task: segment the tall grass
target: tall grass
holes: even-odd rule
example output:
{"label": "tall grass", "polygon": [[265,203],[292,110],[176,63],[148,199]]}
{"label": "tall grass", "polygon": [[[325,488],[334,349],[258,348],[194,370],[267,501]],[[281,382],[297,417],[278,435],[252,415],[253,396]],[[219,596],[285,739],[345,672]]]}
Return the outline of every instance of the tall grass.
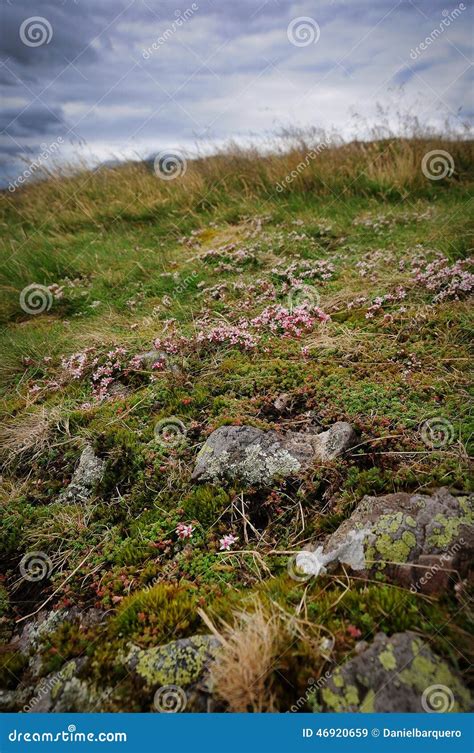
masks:
{"label": "tall grass", "polygon": [[350,195],[370,196],[398,200],[411,196],[430,196],[441,185],[427,179],[421,169],[423,157],[430,151],[442,150],[450,154],[454,163],[454,173],[441,182],[448,187],[474,179],[473,154],[474,141],[450,135],[440,136],[415,132],[409,136],[377,138],[371,141],[354,140],[344,144],[336,136],[314,129],[305,131],[294,129],[280,134],[263,153],[256,146],[242,147],[232,143],[213,156],[189,158],[186,173],[175,180],[161,180],[146,163],[137,162],[91,171],[84,168],[71,173],[49,171],[45,179],[12,193],[0,193],[0,216],[4,223],[15,219],[26,231],[64,232],[83,227],[107,227],[116,220],[142,221],[166,218],[173,212],[197,214],[236,202],[240,205],[245,201],[262,200],[283,201],[296,194],[342,197]]}

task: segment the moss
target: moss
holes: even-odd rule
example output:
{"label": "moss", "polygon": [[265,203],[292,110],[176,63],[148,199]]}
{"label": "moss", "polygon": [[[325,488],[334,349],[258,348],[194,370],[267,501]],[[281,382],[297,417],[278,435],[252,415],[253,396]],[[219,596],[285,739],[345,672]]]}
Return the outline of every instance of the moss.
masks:
{"label": "moss", "polygon": [[0,654],[0,687],[2,688],[9,689],[16,688],[20,680],[23,671],[28,661],[27,657],[18,652]]}
{"label": "moss", "polygon": [[172,637],[184,637],[193,631],[198,623],[195,601],[191,593],[183,587],[180,588],[163,584],[157,584],[151,588],[140,591],[124,599],[117,612],[110,622],[110,628],[111,634],[132,639],[139,637],[143,643],[165,643]]}
{"label": "moss", "polygon": [[208,528],[214,524],[230,502],[229,496],[224,489],[210,485],[205,485],[194,488],[191,492],[183,501],[182,505],[187,518],[191,520],[197,520],[204,528]]}

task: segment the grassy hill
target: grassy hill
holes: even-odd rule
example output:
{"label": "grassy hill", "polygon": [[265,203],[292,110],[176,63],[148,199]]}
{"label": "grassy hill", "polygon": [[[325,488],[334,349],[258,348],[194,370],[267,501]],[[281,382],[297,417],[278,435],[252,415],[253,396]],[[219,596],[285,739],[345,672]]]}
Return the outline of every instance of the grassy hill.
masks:
{"label": "grassy hill", "polygon": [[[347,519],[364,495],[429,491],[441,486],[465,493],[469,485],[468,463],[472,424],[469,405],[472,268],[472,142],[419,137],[317,147],[300,136],[288,150],[264,156],[234,147],[221,155],[190,161],[184,174],[165,181],[140,163],[55,177],[0,196],[2,247],[1,363],[2,447],[0,626],[6,647],[13,645],[17,629],[46,609],[101,610],[107,618],[99,624],[61,623],[40,638],[40,676],[46,677],[72,659],[86,658],[82,676],[114,688],[111,708],[132,711],[150,709],[150,697],[137,691],[123,656],[131,642],[144,649],[215,629],[231,635],[221,695],[230,705],[250,677],[261,678],[241,704],[250,710],[286,709],[307,691],[309,677],[321,678],[330,665],[352,655],[357,640],[413,629],[458,671],[467,670],[468,600],[452,591],[437,597],[414,592],[385,577],[363,578],[344,570],[303,581],[288,574],[288,558],[309,544],[321,541]],[[266,488],[194,482],[191,477],[197,452],[211,432],[222,425],[244,425],[281,431],[325,430],[336,421],[349,421],[359,434],[358,445],[340,458]],[[63,498],[85,446],[104,464],[99,484],[87,499]],[[0,655],[4,686],[13,690],[32,683],[26,658],[15,648]],[[442,180],[423,163],[425,155],[440,150],[449,154],[454,166]],[[20,564],[30,552],[39,553],[48,573],[36,579],[21,577]],[[236,646],[245,648],[248,675]],[[230,549],[221,549],[225,536],[234,536]],[[331,639],[331,658],[320,642]]]}

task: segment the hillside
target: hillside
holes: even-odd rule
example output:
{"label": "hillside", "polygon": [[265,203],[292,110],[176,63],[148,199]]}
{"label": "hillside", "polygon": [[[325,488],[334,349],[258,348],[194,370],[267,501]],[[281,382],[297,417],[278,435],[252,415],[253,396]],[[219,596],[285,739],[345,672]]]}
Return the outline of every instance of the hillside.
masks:
{"label": "hillside", "polygon": [[[324,146],[300,135],[287,150],[265,155],[234,147],[216,156],[191,161],[169,180],[138,163],[66,175],[49,175],[46,180],[0,196],[2,235],[2,451],[0,618],[0,709],[18,711],[195,711],[422,710],[433,686],[448,688],[448,711],[468,709],[472,531],[469,527],[470,353],[472,273],[473,142],[416,137]],[[443,150],[431,166],[425,156]]]}

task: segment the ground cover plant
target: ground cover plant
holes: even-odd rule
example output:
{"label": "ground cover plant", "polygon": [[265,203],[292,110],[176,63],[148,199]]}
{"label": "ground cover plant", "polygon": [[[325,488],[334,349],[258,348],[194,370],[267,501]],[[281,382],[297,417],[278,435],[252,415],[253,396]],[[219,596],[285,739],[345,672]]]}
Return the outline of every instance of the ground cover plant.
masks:
{"label": "ground cover plant", "polygon": [[[468,517],[472,420],[469,403],[473,288],[472,141],[413,131],[409,136],[329,144],[308,162],[307,155],[324,140],[317,132],[287,134],[286,144],[266,155],[233,147],[214,156],[190,161],[174,180],[164,180],[144,162],[56,175],[0,198],[2,233],[1,485],[0,700],[3,710],[126,711],[174,710],[219,711],[392,710],[373,679],[352,681],[350,662],[380,643],[381,666],[388,673],[411,651],[410,670],[422,677],[420,688],[411,675],[401,675],[415,706],[428,702],[425,690],[437,685],[447,688],[450,711],[468,708],[470,601]],[[417,495],[430,499],[444,487],[460,507],[453,518],[440,516],[430,551],[427,535],[409,580],[399,577],[428,522],[415,519],[394,546],[391,517],[362,569],[353,568],[342,556],[314,572],[303,561],[357,512],[362,499],[401,493],[397,511]],[[340,453],[303,464],[280,448],[271,468],[255,449],[240,463],[206,461],[207,441],[221,427],[250,427],[307,444],[339,422],[350,424],[356,438]],[[447,160],[442,178],[428,162],[433,157]],[[195,476],[197,455],[205,460],[208,476]],[[407,649],[398,635],[411,636]]]}

